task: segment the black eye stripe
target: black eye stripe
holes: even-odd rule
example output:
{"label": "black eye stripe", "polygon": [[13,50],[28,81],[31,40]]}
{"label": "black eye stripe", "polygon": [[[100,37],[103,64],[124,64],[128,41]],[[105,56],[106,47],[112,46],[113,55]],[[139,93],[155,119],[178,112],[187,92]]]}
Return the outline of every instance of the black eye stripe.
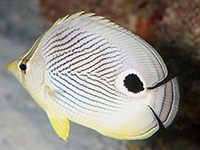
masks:
{"label": "black eye stripe", "polygon": [[27,68],[25,64],[20,64],[19,66],[21,70],[25,71]]}

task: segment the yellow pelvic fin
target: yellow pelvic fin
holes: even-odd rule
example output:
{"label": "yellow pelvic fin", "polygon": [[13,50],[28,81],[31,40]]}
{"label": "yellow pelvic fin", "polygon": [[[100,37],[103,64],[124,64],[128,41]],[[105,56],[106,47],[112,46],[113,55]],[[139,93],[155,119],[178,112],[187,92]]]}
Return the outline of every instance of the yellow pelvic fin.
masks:
{"label": "yellow pelvic fin", "polygon": [[69,131],[70,127],[68,119],[61,119],[55,116],[53,116],[47,113],[49,119],[51,124],[53,127],[58,136],[62,138],[66,141],[67,141],[67,138],[69,134]]}

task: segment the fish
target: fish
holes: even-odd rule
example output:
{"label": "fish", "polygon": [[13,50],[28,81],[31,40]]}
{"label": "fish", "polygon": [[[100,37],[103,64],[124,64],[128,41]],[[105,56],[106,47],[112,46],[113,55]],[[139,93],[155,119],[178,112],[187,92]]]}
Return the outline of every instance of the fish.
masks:
{"label": "fish", "polygon": [[168,75],[168,70],[163,60],[156,50],[141,38],[122,27],[101,16],[97,16],[93,13],[78,12],[78,13],[58,19],[52,26],[36,40],[32,47],[27,50],[18,58],[11,62],[7,66],[8,70],[13,74],[39,106],[45,111],[51,124],[58,136],[66,141],[69,135],[70,125],[70,121],[94,130],[107,137],[122,140],[142,140],[150,137],[163,126],[166,128],[171,124],[177,114],[179,102],[179,87],[176,77],[164,82]]}

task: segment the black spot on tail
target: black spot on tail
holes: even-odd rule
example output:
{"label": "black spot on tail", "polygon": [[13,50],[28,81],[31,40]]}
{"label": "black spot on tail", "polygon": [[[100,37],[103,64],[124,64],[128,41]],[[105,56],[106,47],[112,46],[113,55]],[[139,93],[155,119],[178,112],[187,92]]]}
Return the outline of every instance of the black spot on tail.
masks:
{"label": "black spot on tail", "polygon": [[143,84],[139,78],[136,74],[130,74],[126,76],[124,81],[124,85],[128,90],[129,91],[135,93],[137,93],[144,90]]}

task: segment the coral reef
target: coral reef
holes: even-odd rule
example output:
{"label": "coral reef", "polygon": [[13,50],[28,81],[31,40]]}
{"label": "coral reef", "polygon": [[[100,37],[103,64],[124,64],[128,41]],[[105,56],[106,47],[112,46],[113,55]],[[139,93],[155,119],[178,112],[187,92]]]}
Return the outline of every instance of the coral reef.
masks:
{"label": "coral reef", "polygon": [[[52,22],[54,22],[59,18],[64,16],[67,14],[72,14],[76,12],[82,11],[89,12],[94,12],[98,15],[104,16],[126,28],[127,28],[135,33],[139,33],[142,37],[147,35],[150,30],[151,26],[154,22],[151,20],[161,19],[165,11],[165,2],[161,2],[153,0],[113,0],[81,0],[83,1],[77,0],[58,0],[60,1],[52,0],[40,0],[40,4],[43,16],[48,20]],[[155,12],[159,11],[159,13]]]}
{"label": "coral reef", "polygon": [[194,58],[200,61],[200,0],[191,0],[193,1],[187,0],[179,0],[169,3],[168,7],[167,7],[165,15],[159,25],[160,30],[165,39],[167,39],[180,49],[183,49],[187,51],[187,52],[191,52]]}

